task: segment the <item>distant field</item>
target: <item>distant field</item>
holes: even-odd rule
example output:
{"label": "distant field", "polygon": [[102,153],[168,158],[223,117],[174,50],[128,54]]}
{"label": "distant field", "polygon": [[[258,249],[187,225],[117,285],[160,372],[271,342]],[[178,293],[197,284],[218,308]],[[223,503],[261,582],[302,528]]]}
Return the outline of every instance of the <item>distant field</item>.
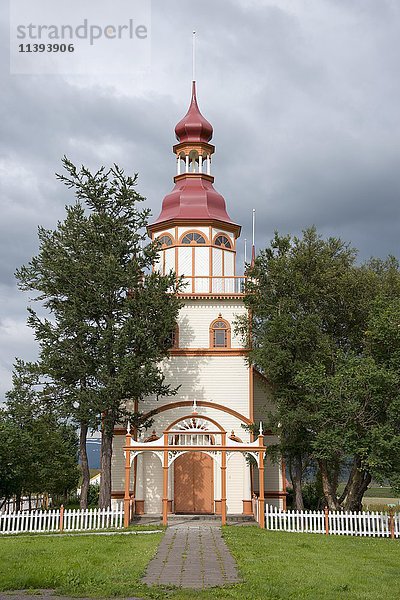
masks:
{"label": "distant field", "polygon": [[399,496],[389,487],[370,487],[363,496],[365,497],[381,498],[384,499],[396,498]]}
{"label": "distant field", "polygon": [[[399,507],[396,511],[400,509],[400,496],[393,491],[390,487],[386,486],[381,487],[379,486],[369,487],[364,495],[363,504],[364,509],[379,511],[386,511],[394,505]],[[344,488],[344,484],[340,484],[338,487],[338,494],[342,493]]]}
{"label": "distant field", "polygon": [[393,509],[396,513],[400,511],[400,498],[364,498],[363,503],[363,509],[365,510],[381,512],[386,512]]}
{"label": "distant field", "polygon": [[390,487],[372,487],[367,490],[364,496],[363,501],[363,505],[364,509],[382,511],[386,511],[394,505],[396,505],[396,513],[400,508],[400,498],[398,494],[396,495]]}
{"label": "distant field", "polygon": [[[369,487],[364,495],[364,498],[379,498],[387,500],[394,499],[398,498],[400,496],[394,492],[390,487],[386,486],[382,487],[378,486]],[[338,489],[338,494],[341,494],[343,492],[345,485],[343,484],[339,484]]]}

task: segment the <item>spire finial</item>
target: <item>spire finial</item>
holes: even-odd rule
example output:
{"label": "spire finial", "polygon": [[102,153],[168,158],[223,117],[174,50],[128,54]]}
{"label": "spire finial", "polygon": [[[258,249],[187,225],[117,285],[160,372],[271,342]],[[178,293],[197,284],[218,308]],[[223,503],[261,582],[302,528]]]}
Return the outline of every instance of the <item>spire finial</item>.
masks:
{"label": "spire finial", "polygon": [[259,430],[259,435],[262,436],[263,434],[263,426],[262,421],[260,421]]}
{"label": "spire finial", "polygon": [[192,80],[193,82],[196,80],[195,75],[195,46],[196,32],[197,31],[193,30],[192,35]]}

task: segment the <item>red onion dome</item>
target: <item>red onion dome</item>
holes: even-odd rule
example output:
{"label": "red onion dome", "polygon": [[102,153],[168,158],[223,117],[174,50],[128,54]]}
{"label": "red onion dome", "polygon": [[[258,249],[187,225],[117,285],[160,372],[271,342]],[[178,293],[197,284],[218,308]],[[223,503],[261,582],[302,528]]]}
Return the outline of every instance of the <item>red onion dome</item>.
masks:
{"label": "red onion dome", "polygon": [[188,111],[181,121],[175,126],[175,133],[179,142],[201,142],[208,143],[212,137],[213,133],[213,127],[201,113],[197,104],[196,91],[196,86],[195,81],[193,81],[192,88],[192,96],[190,105]]}

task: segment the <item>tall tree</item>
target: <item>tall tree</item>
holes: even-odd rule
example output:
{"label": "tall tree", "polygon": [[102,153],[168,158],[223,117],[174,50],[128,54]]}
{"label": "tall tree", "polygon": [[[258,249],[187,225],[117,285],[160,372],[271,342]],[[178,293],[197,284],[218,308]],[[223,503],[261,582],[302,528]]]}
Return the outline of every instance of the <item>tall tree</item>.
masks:
{"label": "tall tree", "polygon": [[95,370],[93,351],[95,342],[93,338],[94,332],[85,322],[82,316],[77,314],[76,308],[71,312],[68,305],[64,305],[64,310],[56,312],[53,321],[46,319],[39,320],[35,314],[30,308],[28,322],[35,330],[36,338],[40,344],[40,358],[37,370],[49,378],[53,383],[53,399],[60,414],[70,419],[80,427],[79,441],[82,481],[80,499],[80,505],[82,509],[87,508],[90,479],[90,475],[86,444],[89,428],[96,429],[99,423],[98,412],[93,379]]}
{"label": "tall tree", "polygon": [[[36,370],[34,365],[17,360],[13,371],[13,387],[6,395],[5,407],[0,416],[0,428],[7,437],[1,439],[0,452],[6,459],[2,466],[2,482],[0,495],[16,497],[18,510],[22,494],[30,495],[34,493],[48,493],[53,495],[65,495],[77,487],[79,474],[77,463],[77,438],[75,428],[71,425],[60,420],[54,409],[54,404],[49,389],[39,384]],[[2,449],[3,444],[8,447]]]}
{"label": "tall tree", "polygon": [[[361,510],[363,496],[373,477],[382,480],[393,473],[395,462],[399,463],[398,452],[394,452],[395,447],[399,448],[399,417],[395,418],[395,408],[399,406],[399,378],[396,373],[382,365],[377,364],[371,356],[355,355],[351,353],[343,353],[337,357],[334,373],[327,373],[323,365],[319,364],[304,369],[297,377],[297,384],[302,388],[304,409],[308,416],[309,429],[311,433],[310,446],[313,458],[317,461],[323,474],[324,494],[332,509],[341,507],[347,510]],[[347,483],[343,492],[339,497],[337,493],[338,481],[334,466],[346,461],[349,456],[351,461]],[[389,452],[388,441],[391,447]]]}
{"label": "tall tree", "polygon": [[[68,410],[81,423],[81,431],[100,422],[102,434],[100,507],[109,506],[111,501],[111,466],[113,431],[116,423],[139,418],[134,403],[151,394],[168,395],[175,392],[164,381],[160,362],[167,354],[180,303],[175,294],[179,285],[173,272],[165,276],[152,269],[157,260],[158,244],[144,244],[149,210],[139,206],[145,199],[136,192],[137,176],[128,176],[116,165],[107,170],[103,167],[93,174],[85,166],[78,169],[65,157],[63,163],[67,173],[56,177],[75,193],[77,203],[66,207],[66,219],[59,223],[55,232],[39,228],[40,250],[30,263],[16,272],[21,289],[38,292],[37,298],[51,314],[51,319],[44,319],[31,309],[29,320],[41,345],[41,367],[64,392]],[[81,433],[81,454],[85,435]]]}
{"label": "tall tree", "polygon": [[23,472],[19,458],[20,454],[21,446],[25,440],[21,440],[20,432],[16,425],[9,417],[3,408],[0,412],[0,510],[6,501],[13,497],[17,498],[19,505],[20,502],[23,478]]}
{"label": "tall tree", "polygon": [[385,261],[373,261],[370,265],[379,276],[380,284],[379,293],[371,307],[366,335],[366,351],[379,367],[387,370],[396,381],[395,389],[387,398],[387,404],[386,421],[381,423],[380,429],[375,432],[374,441],[374,454],[371,468],[375,477],[379,480],[387,479],[395,489],[400,490],[400,355],[400,270],[398,261],[391,256]]}
{"label": "tall tree", "polygon": [[[328,374],[335,373],[338,351],[345,352],[351,349],[361,349],[370,291],[373,286],[369,270],[362,271],[355,266],[356,251],[337,238],[322,239],[317,233],[315,228],[304,230],[302,238],[275,235],[269,247],[260,253],[249,273],[245,302],[250,310],[251,322],[243,318],[237,325],[251,345],[250,359],[266,376],[270,383],[277,406],[276,412],[269,416],[271,426],[280,433],[280,451],[286,457],[295,494],[295,508],[302,508],[302,475],[308,460],[312,458],[314,433],[311,426],[312,418],[306,402],[307,393],[301,380],[302,373],[311,366],[319,366]],[[332,506],[337,502],[330,499],[330,482],[337,480],[341,462],[338,456],[328,463],[322,458],[318,461],[327,500]]]}

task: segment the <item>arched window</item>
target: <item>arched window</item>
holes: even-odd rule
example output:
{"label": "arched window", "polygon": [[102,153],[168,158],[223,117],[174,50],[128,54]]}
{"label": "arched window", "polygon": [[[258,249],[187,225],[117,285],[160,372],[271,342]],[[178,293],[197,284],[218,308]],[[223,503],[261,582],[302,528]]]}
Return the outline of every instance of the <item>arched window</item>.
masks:
{"label": "arched window", "polygon": [[171,333],[171,344],[172,348],[178,348],[179,346],[179,327],[180,326],[176,325]]}
{"label": "arched window", "polygon": [[198,172],[198,168],[199,158],[198,152],[196,150],[192,150],[189,155],[190,169],[191,172]]}
{"label": "arched window", "polygon": [[179,348],[179,326],[176,324],[172,331],[170,333],[166,340],[166,344],[169,349]]}
{"label": "arched window", "polygon": [[229,323],[219,315],[218,319],[212,322],[210,329],[210,346],[213,348],[226,348],[230,347],[230,330]]}
{"label": "arched window", "polygon": [[161,236],[157,238],[156,237],[156,241],[161,244],[162,248],[170,246],[172,246],[173,242],[173,240],[171,236],[167,234],[165,234]]}
{"label": "arched window", "polygon": [[231,243],[229,239],[226,235],[220,234],[215,238],[214,243],[215,245],[224,248],[229,248],[229,250],[232,246]]}
{"label": "arched window", "polygon": [[181,242],[183,244],[205,244],[206,242],[205,238],[199,233],[195,232],[191,232],[186,234],[185,234]]}
{"label": "arched window", "polygon": [[181,153],[177,155],[177,175],[180,175],[186,171],[186,157],[184,153],[182,151]]}

